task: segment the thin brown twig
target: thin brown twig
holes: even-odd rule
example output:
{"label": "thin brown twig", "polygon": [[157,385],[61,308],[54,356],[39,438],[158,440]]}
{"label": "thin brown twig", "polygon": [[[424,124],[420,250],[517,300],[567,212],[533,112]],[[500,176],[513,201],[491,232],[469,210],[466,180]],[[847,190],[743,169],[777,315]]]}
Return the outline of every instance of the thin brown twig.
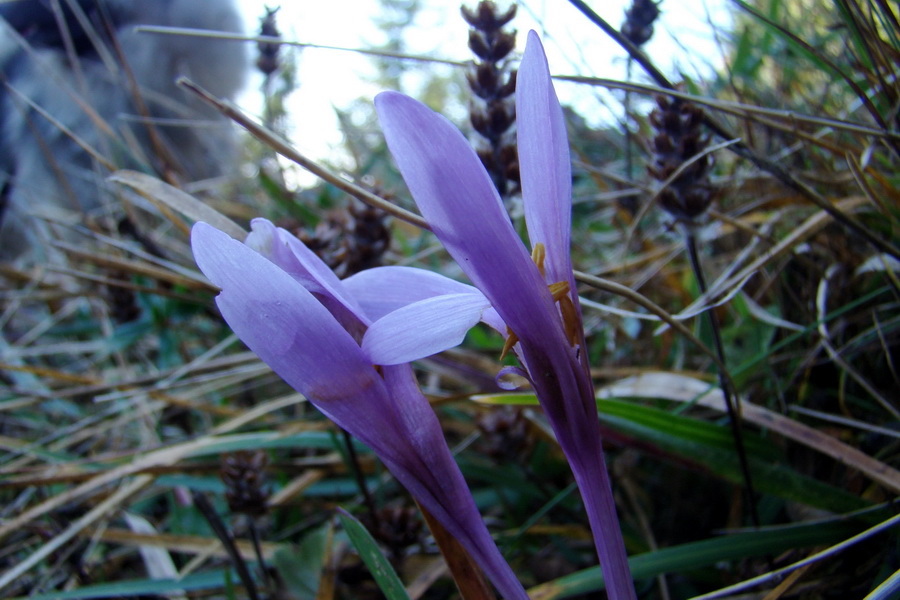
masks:
{"label": "thin brown twig", "polygon": [[213,531],[224,547],[236,571],[244,586],[250,600],[261,600],[256,585],[245,560],[243,556],[237,548],[234,538],[204,493],[193,491],[192,496],[195,506],[207,521]]}
{"label": "thin brown twig", "polygon": [[270,43],[296,47],[354,53],[364,55],[440,64],[456,67],[464,67],[468,63],[457,61],[426,57],[382,50],[344,47],[286,40],[272,36],[258,36],[238,34],[228,32],[176,27],[143,25],[135,28],[135,32],[144,33],[211,38],[222,40],[247,41],[261,43]]}
{"label": "thin brown twig", "polygon": [[279,153],[337,188],[367,204],[423,229],[430,230],[428,224],[422,217],[404,209],[350,181],[334,173],[303,155],[278,135],[259,125],[232,103],[216,97],[189,79],[182,77],[176,83],[198,96],[244,128],[253,136]]}
{"label": "thin brown twig", "polygon": [[[743,438],[739,400],[736,389],[725,367],[726,362],[719,321],[714,309],[710,309],[705,313],[712,332],[715,351],[722,365],[718,370],[718,374],[737,455],[745,486],[744,490],[750,509],[750,516],[755,527],[760,528],[760,523],[755,492]],[[685,229],[685,241],[691,266],[701,294],[706,294],[707,286],[697,249],[696,239],[692,231]]]}

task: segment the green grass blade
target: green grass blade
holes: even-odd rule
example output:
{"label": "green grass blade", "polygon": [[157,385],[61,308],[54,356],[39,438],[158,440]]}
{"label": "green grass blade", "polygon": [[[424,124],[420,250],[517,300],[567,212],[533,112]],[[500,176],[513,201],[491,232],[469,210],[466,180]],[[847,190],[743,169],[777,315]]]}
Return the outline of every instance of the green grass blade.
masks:
{"label": "green grass blade", "polygon": [[[635,580],[648,579],[666,573],[689,571],[711,566],[721,562],[777,554],[791,549],[833,544],[853,536],[866,528],[862,521],[854,521],[848,518],[840,518],[832,521],[775,527],[727,535],[702,541],[683,544],[631,557],[628,562]],[[600,567],[592,567],[532,588],[529,593],[533,600],[549,600],[602,590],[604,585]],[[866,516],[877,520],[886,513],[886,509],[880,508],[873,515],[867,512]]]}
{"label": "green grass blade", "polygon": [[380,550],[376,542],[360,521],[343,510],[339,510],[339,518],[347,534],[363,561],[369,569],[379,587],[388,600],[410,600],[408,595],[403,585],[395,571],[387,559]]}
{"label": "green grass blade", "polygon": [[160,595],[182,591],[186,592],[218,589],[225,585],[226,571],[216,570],[187,576],[182,579],[145,579],[127,580],[110,583],[91,585],[68,591],[56,591],[10,599],[15,600],[75,600],[143,596],[156,594]]}

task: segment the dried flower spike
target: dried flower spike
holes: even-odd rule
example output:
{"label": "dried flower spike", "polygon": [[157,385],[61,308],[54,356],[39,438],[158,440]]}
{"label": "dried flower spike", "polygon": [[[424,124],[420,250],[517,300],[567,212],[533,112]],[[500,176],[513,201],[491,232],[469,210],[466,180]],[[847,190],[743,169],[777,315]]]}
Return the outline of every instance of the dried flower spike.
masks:
{"label": "dried flower spike", "polygon": [[658,96],[657,101],[658,107],[650,113],[649,120],[656,132],[652,142],[655,161],[647,168],[651,175],[661,182],[665,182],[677,172],[677,176],[659,192],[658,199],[661,207],[678,221],[687,224],[696,224],[703,216],[715,198],[716,190],[709,180],[709,175],[714,163],[713,157],[709,154],[695,158],[704,151],[710,139],[701,133],[703,111],[693,103],[677,98]]}
{"label": "dried flower spike", "polygon": [[388,548],[393,559],[397,561],[402,559],[407,548],[422,541],[423,533],[423,523],[419,515],[418,509],[413,506],[388,506],[377,510],[377,520],[370,517],[363,521],[374,537]]}
{"label": "dried flower spike", "polygon": [[529,430],[528,422],[522,409],[513,407],[502,407],[479,415],[477,425],[482,434],[485,453],[496,460],[505,462],[521,460],[530,453],[535,441]]}
{"label": "dried flower spike", "polygon": [[652,0],[633,0],[632,5],[625,11],[625,20],[621,28],[621,34],[636,46],[640,46],[647,42],[653,35],[654,31],[653,23],[659,17],[660,11],[657,3]]}
{"label": "dried flower spike", "polygon": [[268,455],[262,450],[249,451],[245,450],[224,455],[221,460],[220,476],[226,487],[226,499],[232,513],[253,516],[259,516],[265,514],[268,509],[267,503],[269,492],[265,485],[265,468],[268,463]]}
{"label": "dried flower spike", "polygon": [[470,105],[470,119],[473,127],[484,139],[477,149],[480,158],[502,197],[517,193],[519,189],[519,173],[514,131],[516,71],[509,71],[507,58],[515,47],[515,31],[503,31],[503,27],[515,17],[517,5],[513,4],[503,13],[491,0],[482,0],[474,10],[462,5],[461,10],[463,17],[472,28],[469,33],[469,47],[477,58],[467,75],[467,79],[474,96]]}
{"label": "dried flower spike", "polygon": [[[279,68],[279,54],[281,45],[277,43],[260,41],[258,44],[259,55],[256,63],[257,67],[264,75],[269,76]],[[281,38],[281,34],[277,27],[276,14],[281,7],[273,8],[266,7],[266,14],[261,20],[259,35],[263,37]]]}
{"label": "dried flower spike", "polygon": [[[390,245],[391,235],[387,215],[379,209],[355,202],[346,209],[331,212],[324,220],[319,223],[312,234],[302,230],[294,233],[312,250],[342,279],[367,269],[381,266],[383,257]],[[386,197],[380,190],[372,189],[376,194]]]}

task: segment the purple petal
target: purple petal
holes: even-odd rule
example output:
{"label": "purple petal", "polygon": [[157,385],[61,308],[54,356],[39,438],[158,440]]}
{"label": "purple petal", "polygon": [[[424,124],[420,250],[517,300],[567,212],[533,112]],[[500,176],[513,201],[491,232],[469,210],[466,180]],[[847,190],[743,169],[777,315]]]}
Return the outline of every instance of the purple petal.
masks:
{"label": "purple petal", "polygon": [[528,600],[528,596],[508,564],[503,558],[489,533],[455,461],[444,439],[440,425],[433,411],[419,389],[409,365],[383,367],[384,379],[398,405],[400,424],[398,435],[403,435],[412,450],[398,460],[384,460],[387,467],[420,503],[454,535],[472,556],[499,591],[502,598],[510,600]]}
{"label": "purple petal", "polygon": [[[308,290],[314,293],[329,293],[329,287],[340,286],[339,280],[323,261],[310,251],[298,240],[266,219],[256,218],[251,223],[251,231],[245,242],[249,246],[267,258],[296,279]],[[296,252],[291,246],[292,240],[302,247]]]}
{"label": "purple petal", "polygon": [[347,329],[361,334],[368,322],[363,310],[326,263],[322,260],[300,240],[284,229],[276,227],[266,219],[256,218],[251,223],[252,230],[245,243],[259,252],[293,277],[309,291],[313,293]]}
{"label": "purple petal", "polygon": [[362,308],[370,320],[375,321],[408,304],[436,296],[451,294],[479,293],[476,288],[456,281],[434,272],[411,267],[395,266],[389,266],[368,269],[355,274],[342,281],[344,288]]}
{"label": "purple petal", "polygon": [[546,57],[538,35],[531,30],[517,77],[516,104],[518,149],[524,210],[531,244],[543,243],[547,251],[546,269],[548,283],[571,280],[572,274],[570,251],[571,219],[571,165],[565,120],[551,80]]}
{"label": "purple petal", "polygon": [[[390,150],[420,210],[440,240],[470,279],[487,297],[505,322],[520,336],[541,337],[551,326],[549,316],[556,313],[545,283],[513,228],[497,193],[480,160],[465,138],[450,122],[415,100],[394,92],[385,92],[376,97],[376,108]],[[535,319],[534,314],[543,314],[544,318]]]}
{"label": "purple petal", "polygon": [[371,386],[383,386],[381,379],[357,343],[313,295],[287,273],[257,252],[205,223],[197,223],[193,228],[191,241],[195,259],[202,272],[223,291],[216,299],[222,315],[241,340],[292,387],[326,409],[331,401],[337,402]]}
{"label": "purple petal", "polygon": [[482,321],[499,333],[506,337],[508,333],[506,324],[497,312],[495,308],[491,307],[484,312],[482,316]]}
{"label": "purple petal", "polygon": [[[417,386],[410,365],[387,366],[380,377],[355,341],[304,286],[260,253],[204,223],[197,223],[192,230],[192,246],[198,266],[222,291],[216,299],[222,314],[237,335],[290,385],[308,397],[326,416],[371,447],[395,476],[462,543],[484,569],[504,597],[527,600],[526,593],[491,538],[447,446],[436,416]],[[264,233],[253,241],[266,243]]]}
{"label": "purple petal", "polygon": [[408,362],[429,356],[461,344],[467,332],[480,321],[484,312],[490,305],[485,296],[477,292],[437,296],[409,304],[386,315],[371,325],[366,332],[362,342],[362,349],[374,364],[393,365]]}

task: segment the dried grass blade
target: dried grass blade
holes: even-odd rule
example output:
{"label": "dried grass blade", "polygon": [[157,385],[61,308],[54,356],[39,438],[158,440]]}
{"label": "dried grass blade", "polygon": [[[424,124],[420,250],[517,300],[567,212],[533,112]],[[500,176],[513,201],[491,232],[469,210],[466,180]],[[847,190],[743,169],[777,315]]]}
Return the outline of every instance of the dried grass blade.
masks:
{"label": "dried grass blade", "polygon": [[[162,210],[173,209],[195,221],[204,221],[237,239],[242,241],[247,237],[247,232],[233,221],[227,217],[196,198],[154,177],[134,171],[122,170],[116,172],[107,179],[111,182],[117,183],[133,189],[142,196],[156,205]],[[178,218],[172,221],[187,233],[187,228]]]}
{"label": "dried grass blade", "polygon": [[[900,493],[900,472],[833,437],[801,423],[760,406],[746,402],[741,402],[743,420],[776,432],[785,437],[822,453],[849,467],[854,468],[895,493]],[[660,398],[700,405],[721,412],[725,411],[723,396],[720,390],[701,380],[674,373],[656,372],[643,374],[616,382],[599,390],[598,397],[614,396]]]}
{"label": "dried grass blade", "polygon": [[73,523],[61,533],[42,546],[0,577],[0,589],[4,588],[74,537],[84,529],[100,519],[119,509],[122,504],[129,498],[151,484],[154,478],[143,474],[127,484]]}

